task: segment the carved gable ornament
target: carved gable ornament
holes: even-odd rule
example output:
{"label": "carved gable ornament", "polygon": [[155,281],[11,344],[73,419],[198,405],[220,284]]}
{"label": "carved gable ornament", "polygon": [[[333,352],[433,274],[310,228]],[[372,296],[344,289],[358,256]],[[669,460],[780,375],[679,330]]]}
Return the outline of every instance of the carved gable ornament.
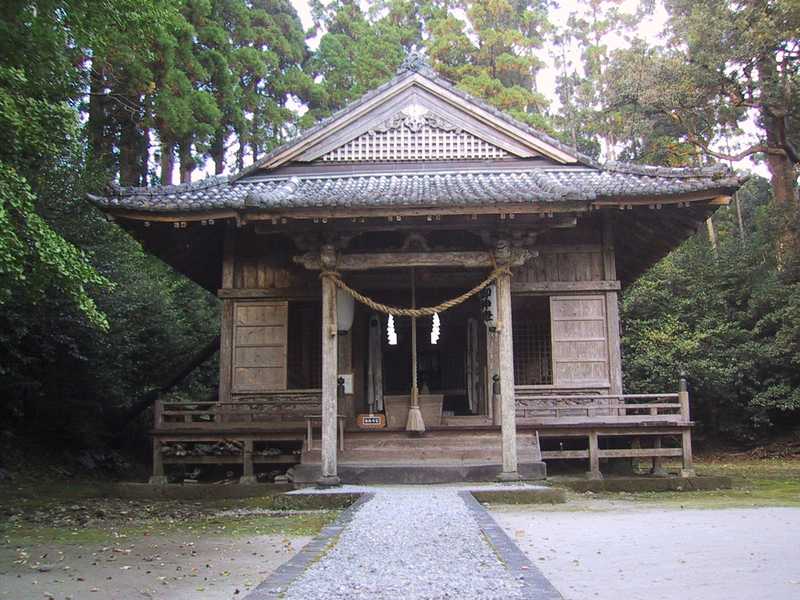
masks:
{"label": "carved gable ornament", "polygon": [[357,137],[321,156],[320,160],[327,162],[424,161],[462,159],[496,159],[508,157],[509,153],[503,149],[479,138],[420,104],[414,103],[404,108]]}

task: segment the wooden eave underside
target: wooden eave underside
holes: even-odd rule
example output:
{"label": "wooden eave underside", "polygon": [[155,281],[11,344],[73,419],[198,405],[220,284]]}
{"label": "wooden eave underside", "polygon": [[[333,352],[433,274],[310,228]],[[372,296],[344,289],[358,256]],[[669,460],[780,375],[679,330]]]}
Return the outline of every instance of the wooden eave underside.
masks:
{"label": "wooden eave underside", "polygon": [[[145,213],[132,217],[127,211],[119,211],[123,226],[141,241],[146,250],[158,256],[174,268],[210,291],[220,289],[223,235],[227,220],[243,226],[250,222],[264,235],[307,231],[320,233],[407,230],[440,230],[453,229],[503,231],[509,234],[568,227],[572,220],[600,209],[608,213],[613,224],[618,277],[625,286],[703,227],[705,221],[718,207],[727,203],[729,197],[692,194],[668,199],[658,198],[625,199],[624,203],[598,206],[594,203],[550,204],[527,207],[518,206],[492,207],[479,211],[472,207],[456,210],[397,209],[370,213],[344,214],[340,211],[305,211],[263,215],[256,218],[233,211],[202,214],[170,215],[158,220],[157,215]],[[197,221],[206,221],[205,227]]]}

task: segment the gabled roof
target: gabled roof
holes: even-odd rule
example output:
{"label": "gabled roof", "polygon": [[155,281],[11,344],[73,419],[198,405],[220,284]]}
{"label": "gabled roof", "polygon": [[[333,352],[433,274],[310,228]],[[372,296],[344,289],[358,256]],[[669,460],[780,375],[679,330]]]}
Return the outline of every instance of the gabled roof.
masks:
{"label": "gabled roof", "polygon": [[580,162],[578,154],[571,148],[459,89],[445,79],[439,76],[417,55],[411,54],[401,66],[396,76],[302,133],[298,137],[275,149],[232,178],[232,181],[265,169],[273,169],[302,156],[309,148],[321,143],[343,129],[358,123],[357,132],[367,131],[376,119],[386,118],[387,113],[392,113],[392,103],[404,100],[415,91],[441,101],[436,108],[453,111],[446,115],[451,118],[458,113],[486,126],[497,134],[504,134],[511,140],[516,140],[521,148],[529,150],[528,156],[542,155],[562,164],[572,164]]}
{"label": "gabled roof", "polygon": [[[89,196],[92,201],[104,209],[120,213],[212,213],[216,211],[289,211],[296,209],[408,207],[412,208],[538,204],[563,201],[624,203],[632,198],[657,198],[700,193],[706,198],[733,193],[742,181],[726,167],[673,169],[612,163],[601,164],[462,91],[434,73],[417,54],[407,57],[396,77],[261,158],[255,164],[229,178],[215,177],[191,184],[145,188],[110,187],[106,196]],[[409,160],[409,147],[418,158]]]}

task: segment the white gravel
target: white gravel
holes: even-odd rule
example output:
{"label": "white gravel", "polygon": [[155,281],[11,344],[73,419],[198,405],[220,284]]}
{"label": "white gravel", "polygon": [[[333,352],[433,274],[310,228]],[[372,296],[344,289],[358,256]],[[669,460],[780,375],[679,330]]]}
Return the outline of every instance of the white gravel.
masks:
{"label": "white gravel", "polygon": [[787,600],[800,598],[800,508],[711,509],[695,510],[633,508],[619,510],[580,512],[553,512],[524,508],[505,509],[492,513],[495,519],[567,600]]}
{"label": "white gravel", "polygon": [[471,513],[458,495],[459,487],[425,487],[369,488],[376,496],[360,508],[332,548],[291,585],[285,597],[291,600],[331,599],[336,598],[369,599],[513,599],[522,597],[521,587],[516,577],[504,567],[493,550],[485,540]]}

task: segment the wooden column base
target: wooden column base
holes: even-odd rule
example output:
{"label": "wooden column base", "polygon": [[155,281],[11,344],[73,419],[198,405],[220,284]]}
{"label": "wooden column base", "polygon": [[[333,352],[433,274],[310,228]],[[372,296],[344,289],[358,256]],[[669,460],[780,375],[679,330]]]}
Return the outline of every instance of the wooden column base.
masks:
{"label": "wooden column base", "polygon": [[318,486],[323,487],[335,487],[341,485],[341,479],[337,476],[322,476],[317,481]]}
{"label": "wooden column base", "polygon": [[503,482],[508,482],[519,481],[522,479],[518,472],[515,471],[511,472],[502,471],[497,475],[497,480]]}
{"label": "wooden column base", "polygon": [[[663,465],[663,459],[660,457],[652,457],[652,467],[649,473],[654,476],[659,476],[663,477],[668,476],[668,472],[666,470]],[[662,441],[660,436],[657,436],[654,441],[654,447],[658,449],[662,448]]]}
{"label": "wooden column base", "polygon": [[240,477],[239,482],[240,485],[253,485],[258,483],[256,476],[252,475],[247,475],[249,476],[244,476]]}
{"label": "wooden column base", "polygon": [[165,485],[169,482],[165,475],[154,475],[149,478],[148,485]]}

